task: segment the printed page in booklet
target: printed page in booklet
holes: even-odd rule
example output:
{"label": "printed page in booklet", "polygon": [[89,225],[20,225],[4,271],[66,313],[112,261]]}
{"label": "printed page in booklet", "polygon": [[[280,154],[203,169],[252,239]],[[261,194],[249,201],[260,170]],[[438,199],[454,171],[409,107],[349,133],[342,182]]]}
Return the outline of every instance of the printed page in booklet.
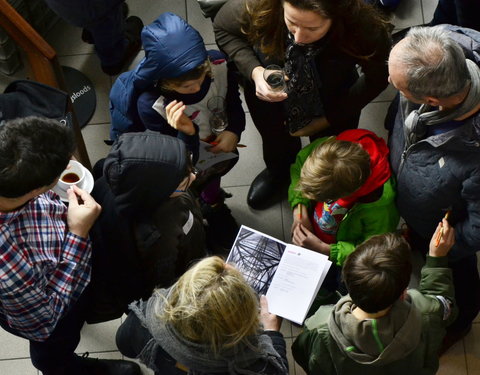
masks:
{"label": "printed page in booklet", "polygon": [[325,255],[293,245],[289,244],[286,247],[277,269],[266,294],[270,312],[283,317],[298,324],[302,324],[310,307],[320,288],[331,265],[331,261]]}
{"label": "printed page in booklet", "polygon": [[270,312],[297,323],[301,325],[325,277],[331,264],[327,256],[293,245],[286,243],[260,232],[242,225],[226,262],[233,263],[240,270],[248,282],[259,295],[263,294],[267,296]]}

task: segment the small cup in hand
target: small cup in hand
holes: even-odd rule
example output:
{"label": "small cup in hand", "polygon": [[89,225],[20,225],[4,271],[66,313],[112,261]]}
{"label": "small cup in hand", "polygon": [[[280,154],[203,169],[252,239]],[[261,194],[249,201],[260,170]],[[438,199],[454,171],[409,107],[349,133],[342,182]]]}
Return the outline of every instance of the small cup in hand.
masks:
{"label": "small cup in hand", "polygon": [[265,69],[263,73],[263,77],[264,79],[270,87],[272,91],[279,92],[285,92],[286,90],[285,72],[280,66],[276,65],[268,65]]}
{"label": "small cup in hand", "polygon": [[85,173],[84,168],[81,163],[74,160],[70,160],[66,168],[61,174],[58,182],[58,186],[63,190],[68,190],[71,186],[75,185],[80,187],[85,177]]}

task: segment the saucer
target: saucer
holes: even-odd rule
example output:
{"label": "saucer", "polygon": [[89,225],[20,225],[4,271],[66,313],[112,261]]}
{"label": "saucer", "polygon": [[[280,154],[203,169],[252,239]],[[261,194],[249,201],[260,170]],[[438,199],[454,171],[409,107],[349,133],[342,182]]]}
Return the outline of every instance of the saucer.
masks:
{"label": "saucer", "polygon": [[[77,186],[89,193],[93,190],[94,184],[94,180],[93,176],[89,170],[84,167],[84,173],[85,173],[83,181]],[[51,190],[55,192],[60,197],[62,201],[68,203],[68,196],[67,191],[60,188],[58,184],[57,183]]]}

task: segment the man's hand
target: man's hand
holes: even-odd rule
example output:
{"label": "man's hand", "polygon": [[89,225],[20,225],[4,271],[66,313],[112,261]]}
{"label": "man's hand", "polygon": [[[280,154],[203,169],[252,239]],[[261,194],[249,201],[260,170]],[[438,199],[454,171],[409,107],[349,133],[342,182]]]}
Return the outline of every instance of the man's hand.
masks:
{"label": "man's hand", "polygon": [[188,116],[183,113],[186,108],[186,104],[185,106],[182,101],[178,102],[174,100],[167,105],[165,109],[166,109],[167,122],[175,129],[188,135],[195,135],[195,129],[193,123]]}
{"label": "man's hand", "polygon": [[209,151],[214,153],[227,152],[231,152],[235,150],[238,142],[238,137],[235,133],[225,130],[218,135],[213,142],[215,145],[210,148],[209,147]]}
{"label": "man's hand", "polygon": [[90,194],[76,186],[73,186],[67,190],[69,203],[67,215],[67,222],[69,229],[69,231],[83,238],[87,238],[89,231],[90,230],[101,211],[101,207],[93,198]]}
{"label": "man's hand", "polygon": [[433,257],[439,257],[446,256],[455,243],[455,233],[454,228],[451,227],[445,217],[438,225],[431,239],[429,246],[429,255]]}
{"label": "man's hand", "polygon": [[268,302],[266,296],[263,294],[260,298],[260,321],[265,329],[263,330],[279,331],[281,327],[282,322],[282,318],[268,312]]}
{"label": "man's hand", "polygon": [[299,246],[324,254],[328,256],[330,255],[330,246],[326,243],[319,239],[316,235],[300,223],[295,229],[293,233],[292,241],[295,245]]}
{"label": "man's hand", "polygon": [[278,102],[283,101],[289,96],[284,92],[279,92],[273,91],[263,77],[263,73],[265,69],[261,66],[257,66],[257,67],[253,69],[251,76],[255,84],[256,92],[257,97],[262,100],[269,102]]}

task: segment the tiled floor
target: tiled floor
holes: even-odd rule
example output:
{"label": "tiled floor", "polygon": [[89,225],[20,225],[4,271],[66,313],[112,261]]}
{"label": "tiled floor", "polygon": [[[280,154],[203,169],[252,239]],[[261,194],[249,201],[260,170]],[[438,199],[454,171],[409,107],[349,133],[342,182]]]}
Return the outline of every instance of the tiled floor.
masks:
{"label": "tiled floor", "polygon": [[[109,125],[108,95],[113,79],[103,74],[100,69],[98,59],[93,53],[92,46],[83,43],[80,38],[80,30],[63,22],[59,22],[47,38],[59,55],[61,64],[74,67],[85,73],[93,81],[97,95],[97,109],[89,125],[82,131],[92,163],[107,154],[108,148],[102,141],[108,138]],[[261,154],[261,140],[247,113],[247,128],[242,137],[242,143],[247,144],[248,148],[240,150],[240,160],[236,167],[223,179],[223,186],[234,195],[227,202],[239,223],[245,224],[281,239],[287,240],[291,223],[290,209],[285,201],[265,211],[256,211],[249,208],[245,201],[249,185],[255,175],[263,169],[264,165]],[[210,21],[204,19],[195,0],[127,0],[130,7],[130,13],[141,17],[145,23],[151,22],[163,11],[172,11],[186,18],[188,22],[200,31],[209,47],[214,48],[214,39]],[[471,333],[442,357],[439,374],[471,375],[480,373],[480,321],[477,317]],[[0,375],[36,375],[37,371],[30,363],[27,341],[16,337],[0,330]],[[121,358],[121,354],[115,348],[114,337],[116,330],[120,323],[121,319],[107,323],[85,326],[82,332],[82,340],[78,348],[78,353],[88,351],[94,356],[105,358]],[[423,23],[431,19],[437,0],[404,0],[395,14],[394,22],[397,29]],[[361,118],[361,127],[368,128],[385,137],[383,121],[389,102],[396,92],[390,87],[363,110]],[[289,346],[300,329],[284,321],[282,330]],[[0,87],[1,91],[13,79],[24,78],[28,75],[24,70],[11,77],[0,75]],[[290,374],[304,374],[290,355]],[[133,66],[144,56],[141,52],[132,65]],[[144,374],[153,374],[145,369]]]}

